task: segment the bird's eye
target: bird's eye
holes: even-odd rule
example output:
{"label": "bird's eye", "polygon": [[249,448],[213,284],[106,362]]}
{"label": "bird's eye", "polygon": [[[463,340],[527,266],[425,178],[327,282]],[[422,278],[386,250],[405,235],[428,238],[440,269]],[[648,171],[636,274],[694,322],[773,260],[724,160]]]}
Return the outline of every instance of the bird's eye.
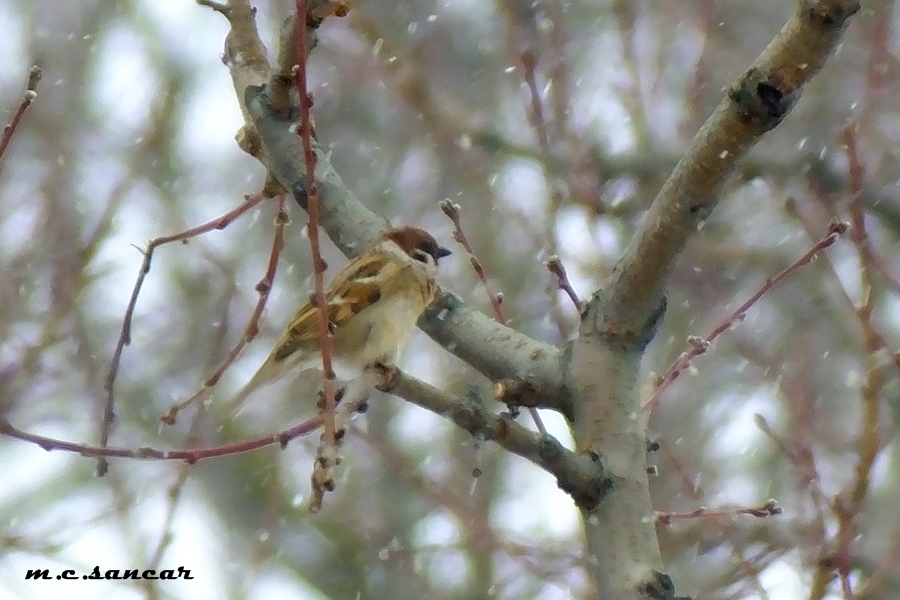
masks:
{"label": "bird's eye", "polygon": [[413,257],[414,259],[424,263],[428,263],[428,253],[425,252],[419,249],[413,249]]}

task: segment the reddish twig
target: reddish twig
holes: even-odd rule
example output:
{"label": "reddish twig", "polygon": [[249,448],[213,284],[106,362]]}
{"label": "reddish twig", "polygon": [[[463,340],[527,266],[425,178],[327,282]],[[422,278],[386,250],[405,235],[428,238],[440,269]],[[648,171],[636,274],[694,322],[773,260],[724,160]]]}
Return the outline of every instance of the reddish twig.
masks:
{"label": "reddish twig", "polygon": [[567,272],[558,255],[553,254],[544,262],[544,266],[556,277],[558,287],[566,293],[581,316],[583,317],[587,308],[585,304],[579,298],[572,286],[567,276]]}
{"label": "reddish twig", "polygon": [[317,25],[317,18],[308,13],[307,0],[296,0],[296,12],[294,22],[294,42],[297,61],[293,68],[293,82],[300,99],[300,126],[298,130],[302,146],[305,166],[304,181],[308,219],[308,233],[314,270],[314,297],[317,308],[318,334],[323,371],[324,419],[324,432],[320,440],[311,478],[311,495],[308,505],[309,512],[317,512],[321,507],[324,494],[335,489],[334,468],[339,462],[338,449],[338,427],[335,414],[335,375],[332,368],[333,350],[332,334],[326,310],[324,275],[327,266],[321,255],[319,235],[319,215],[320,207],[315,178],[316,157],[312,145],[313,134],[311,120],[312,97],[308,90],[307,79],[307,65],[309,53],[307,30]]}
{"label": "reddish twig", "polygon": [[766,294],[795,272],[809,264],[822,252],[834,244],[838,237],[846,232],[849,226],[845,223],[836,221],[830,225],[828,233],[821,239],[806,253],[772,279],[767,279],[760,289],[715,328],[704,338],[692,336],[688,339],[690,348],[679,356],[676,360],[660,378],[654,393],[643,405],[643,410],[649,414],[659,405],[663,393],[690,365],[695,358],[705,353],[712,341],[744,319],[748,310]]}
{"label": "reddish twig", "polygon": [[527,52],[520,57],[522,68],[522,73],[529,91],[530,99],[530,105],[529,120],[537,135],[539,148],[544,156],[547,166],[552,157],[548,131],[541,98],[536,79],[536,72],[537,60],[533,53]]}
{"label": "reddish twig", "polygon": [[868,578],[861,582],[857,590],[857,597],[862,598],[875,598],[880,597],[886,584],[890,582],[900,566],[900,528],[898,528],[889,539],[893,540],[891,546],[885,551],[880,552],[881,558],[876,568]]}
{"label": "reddish twig", "polygon": [[[865,230],[851,238],[857,250],[860,268],[860,302],[852,297],[832,261],[826,263],[847,309],[859,322],[866,350],[865,359],[866,377],[860,389],[862,408],[861,432],[857,440],[858,460],[853,481],[839,493],[824,500],[837,520],[837,530],[828,540],[821,542],[824,554],[813,576],[811,586],[816,597],[821,597],[832,580],[836,570],[846,596],[854,597],[850,582],[856,559],[853,555],[851,546],[858,533],[856,518],[868,494],[872,467],[879,451],[883,448],[879,431],[880,400],[885,382],[880,362],[886,356],[896,373],[900,374],[900,354],[891,350],[888,342],[873,323],[874,307],[872,270],[879,267],[874,260],[876,256]],[[857,148],[855,127],[844,130],[844,144],[848,152],[848,188],[850,220],[865,228],[865,222],[862,198],[864,167]],[[795,208],[791,213],[811,236],[811,225]],[[826,209],[833,210],[833,204],[819,200]],[[855,593],[856,597],[862,597],[865,583]]]}
{"label": "reddish twig", "polygon": [[[613,8],[612,12],[617,24],[616,31],[620,45],[621,57],[621,65],[625,79],[623,83],[614,86],[614,90],[628,116],[630,129],[635,139],[636,147],[645,149],[652,147],[654,138],[651,132],[648,112],[642,88],[642,73],[643,63],[638,53],[638,13],[630,3],[616,3]],[[659,92],[654,90],[649,92],[648,98],[656,97]],[[659,83],[653,82],[654,87]]]}
{"label": "reddish twig", "polygon": [[167,450],[145,447],[133,449],[107,446],[95,446],[64,441],[19,430],[6,419],[0,418],[0,434],[34,444],[49,452],[55,450],[80,454],[86,457],[103,459],[118,458],[149,460],[182,460],[192,464],[204,459],[220,457],[246,452],[277,444],[284,447],[293,439],[310,433],[322,426],[322,416],[316,416],[299,424],[276,433],[225,445],[207,448]]}
{"label": "reddish twig", "polygon": [[[158,570],[164,556],[174,539],[174,522],[177,511],[184,496],[184,490],[191,472],[191,465],[186,462],[178,466],[176,479],[169,485],[166,494],[165,515],[160,524],[158,541],[150,554],[150,559],[146,563],[147,568]],[[193,416],[183,444],[184,448],[188,448],[200,445],[200,435],[203,430],[207,409],[206,404],[201,403]],[[221,348],[226,338],[228,330],[227,326],[216,327],[216,340],[212,348]],[[228,308],[232,295],[228,294],[222,298],[223,303],[221,323],[227,323]]]}
{"label": "reddish twig", "polygon": [[[748,551],[746,542],[737,532],[733,520],[715,520],[708,529],[717,529],[713,534],[725,540],[730,548],[733,563],[741,574],[749,579],[751,586],[755,588],[758,592],[762,592],[763,588],[760,580],[761,570],[756,561],[747,557]],[[685,461],[678,453],[677,445],[672,443],[660,436],[656,438],[661,451],[669,465],[667,469],[674,477],[674,481],[678,486],[682,495],[701,503],[708,497],[702,483],[702,478],[693,473],[688,472],[685,466]],[[765,593],[758,593],[756,597],[765,599]]]}
{"label": "reddish twig", "polygon": [[26,82],[26,90],[10,122],[4,128],[0,136],[0,159],[1,161],[7,148],[25,112],[37,97],[36,88],[42,77],[42,71],[38,66],[33,66],[29,71]]}
{"label": "reddish twig", "polygon": [[[550,132],[545,115],[544,105],[537,81],[537,57],[531,52],[525,52],[520,57],[522,74],[529,92],[530,100],[529,121],[537,137],[539,154],[542,158],[542,169],[550,191],[550,200],[545,218],[546,228],[545,233],[550,259],[544,264],[557,278],[557,285],[567,292],[583,316],[583,305],[577,301],[577,297],[571,287],[563,287],[562,281],[568,284],[564,269],[558,257],[559,247],[554,225],[558,220],[559,212],[565,201],[566,187],[570,184],[559,176],[559,169],[553,166],[559,163],[551,145]],[[558,53],[555,57],[556,67],[551,70],[551,77],[553,93],[551,97],[551,107],[555,106],[556,138],[573,140],[574,136],[566,136],[566,113],[562,108],[563,96],[568,78],[563,56],[561,34],[557,29],[562,24],[554,22],[550,36],[553,45]],[[551,314],[563,340],[568,336],[558,295],[550,288]]]}
{"label": "reddish twig", "polygon": [[[179,466],[177,477],[167,490],[165,515],[160,528],[160,536],[147,564],[147,568],[158,570],[164,556],[173,539],[174,519],[178,507],[183,496],[184,487],[188,479],[191,464],[187,462]],[[189,429],[185,439],[185,447],[191,447],[198,441],[205,412],[205,405],[200,405],[199,409],[194,415]]]}
{"label": "reddish twig", "polygon": [[259,334],[259,323],[273,285],[278,262],[285,244],[284,235],[284,229],[289,220],[286,208],[286,196],[282,195],[278,197],[278,210],[275,221],[275,230],[266,272],[255,288],[259,295],[255,306],[243,334],[237,343],[231,350],[226,358],[206,380],[200,389],[187,399],[170,407],[159,419],[167,425],[173,425],[177,418],[178,413],[185,408],[199,401],[212,387],[216,385],[226,371],[240,355],[246,346]]}
{"label": "reddish twig", "polygon": [[[504,553],[508,558],[536,576],[545,580],[550,576],[559,575],[552,567],[557,563],[563,563],[562,573],[569,573],[578,561],[577,552],[561,548],[559,557],[550,558],[551,549],[542,548],[537,554],[535,548],[503,538],[491,525],[488,516],[473,505],[469,498],[442,479],[431,476],[392,443],[354,426],[351,431],[355,437],[380,455],[382,464],[387,465],[395,475],[402,478],[407,485],[413,486],[430,505],[446,510],[461,522],[465,522],[470,535],[495,552]],[[416,551],[422,550],[422,546],[417,546]]]}
{"label": "reddish twig", "polygon": [[768,437],[773,447],[792,467],[797,477],[798,489],[809,495],[812,509],[808,523],[808,538],[811,544],[823,544],[826,538],[826,513],[831,503],[821,485],[822,477],[818,466],[815,445],[816,433],[815,428],[822,418],[818,413],[820,405],[807,389],[810,380],[811,354],[805,345],[787,361],[782,357],[771,356],[755,344],[738,337],[736,341],[740,354],[759,368],[778,389],[778,394],[790,415],[784,434],[775,431],[763,415],[757,413],[754,417],[756,427]]}
{"label": "reddish twig", "polygon": [[[865,335],[871,335],[877,341],[879,348],[883,348],[890,362],[895,373],[900,377],[900,352],[893,352],[887,340],[875,327],[864,329]],[[848,292],[831,261],[826,261],[826,265],[841,294],[840,295],[847,309],[856,317],[860,315],[856,302]],[[789,214],[803,227],[807,235],[811,240],[815,239],[813,230],[815,226],[810,219],[805,218],[790,201],[787,205]],[[824,202],[820,196],[819,200],[826,209],[834,208],[831,203]],[[835,213],[834,218],[838,218]],[[861,324],[862,328],[866,326]]]}
{"label": "reddish twig", "polygon": [[[452,222],[454,226],[454,238],[465,250],[470,263],[478,278],[482,284],[488,296],[498,321],[504,325],[508,325],[508,319],[502,306],[503,296],[500,292],[494,293],[487,278],[486,272],[474,252],[463,230],[460,218],[460,206],[453,203],[448,199],[444,199],[440,203],[441,210]],[[544,425],[536,408],[529,407],[529,412],[532,417],[539,432],[543,435],[547,433]]]}
{"label": "reddish twig", "polygon": [[758,507],[740,507],[732,508],[710,509],[706,507],[701,507],[692,511],[679,513],[669,512],[656,512],[655,515],[657,523],[663,525],[669,525],[673,520],[680,519],[707,518],[715,518],[732,517],[740,515],[747,515],[759,518],[765,518],[782,514],[783,510],[778,506],[776,500],[770,500],[763,505]]}
{"label": "reddish twig", "polygon": [[509,323],[502,304],[504,296],[500,293],[494,293],[487,277],[485,269],[477,258],[463,230],[460,218],[460,205],[452,203],[449,199],[445,199],[440,202],[441,211],[452,221],[454,228],[453,237],[466,251],[469,262],[488,295],[490,302],[498,321],[505,325]]}
{"label": "reddish twig", "polygon": [[[150,270],[154,250],[160,246],[174,242],[187,240],[210,231],[223,229],[241,215],[262,202],[265,198],[261,193],[245,197],[244,203],[218,218],[201,225],[173,235],[159,237],[151,240],[143,252],[144,258],[127,307],[104,386],[107,395],[101,426],[99,448],[107,447],[115,414],[115,382],[125,346],[130,345],[132,320],[138,298],[145,279]],[[102,476],[108,471],[108,465],[103,454],[99,459],[97,469],[98,476]]]}
{"label": "reddish twig", "polygon": [[850,122],[842,129],[842,141],[847,151],[848,163],[849,210],[851,227],[849,239],[857,246],[861,261],[860,267],[864,286],[864,309],[866,319],[870,317],[872,308],[871,289],[874,284],[872,274],[872,268],[876,262],[874,258],[875,251],[868,236],[865,221],[865,204],[862,196],[863,192],[865,171],[859,151],[857,142],[856,123]]}
{"label": "reddish twig", "polygon": [[[297,61],[294,70],[294,84],[300,98],[301,121],[298,133],[301,139],[305,162],[304,185],[306,193],[308,220],[308,234],[311,250],[314,272],[314,296],[318,307],[326,307],[325,295],[324,274],[327,266],[321,255],[319,235],[319,202],[315,177],[316,158],[312,145],[311,109],[313,102],[307,83],[307,28],[308,8],[306,0],[296,0],[296,11],[294,36]],[[321,309],[317,311],[318,319],[318,331],[324,377],[323,388],[325,399],[325,437],[333,442],[335,434],[334,412],[335,402],[334,375],[332,367],[333,348],[331,333],[326,312]]]}
{"label": "reddish twig", "polygon": [[852,226],[850,238],[857,250],[860,278],[861,302],[854,307],[863,333],[866,352],[865,359],[866,379],[861,391],[863,421],[857,445],[858,460],[853,483],[833,501],[833,508],[839,524],[836,535],[835,564],[840,577],[845,597],[853,597],[850,579],[855,561],[852,546],[857,534],[857,517],[868,495],[872,468],[879,452],[879,431],[881,391],[884,383],[878,353],[885,345],[872,321],[875,307],[874,289],[875,251],[868,236],[865,221],[865,208],[862,198],[865,170],[858,146],[856,123],[851,121],[842,130],[842,141],[847,151],[848,161],[849,212]]}
{"label": "reddish twig", "polygon": [[[565,200],[567,182],[559,176],[559,169],[554,167],[558,162],[554,153],[542,98],[537,81],[537,58],[533,52],[525,52],[520,57],[523,77],[529,91],[530,105],[529,120],[537,137],[539,151],[542,157],[543,170],[550,189],[550,204],[548,208],[549,217],[556,217]],[[557,46],[556,66],[550,70],[553,94],[550,102],[557,108],[553,111],[556,126],[554,138],[566,139],[566,108],[570,107],[572,103],[564,101],[568,78],[562,50],[563,41],[560,37],[560,24],[555,22],[551,28],[551,43]],[[557,241],[553,229],[554,218],[549,218],[547,222],[547,233],[551,253],[557,253]]]}

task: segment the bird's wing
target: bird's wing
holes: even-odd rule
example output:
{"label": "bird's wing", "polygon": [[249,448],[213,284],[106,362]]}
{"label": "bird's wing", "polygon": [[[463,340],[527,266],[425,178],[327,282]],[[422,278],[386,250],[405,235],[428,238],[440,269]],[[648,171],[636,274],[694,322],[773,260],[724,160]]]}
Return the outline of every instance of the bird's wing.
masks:
{"label": "bird's wing", "polygon": [[[335,277],[326,293],[326,313],[330,327],[338,329],[350,319],[380,299],[385,288],[390,289],[389,281],[406,267],[382,252],[370,252],[361,255],[352,261]],[[318,309],[311,300],[299,309],[287,330],[273,350],[272,359],[277,362],[282,361],[302,347],[318,347]]]}

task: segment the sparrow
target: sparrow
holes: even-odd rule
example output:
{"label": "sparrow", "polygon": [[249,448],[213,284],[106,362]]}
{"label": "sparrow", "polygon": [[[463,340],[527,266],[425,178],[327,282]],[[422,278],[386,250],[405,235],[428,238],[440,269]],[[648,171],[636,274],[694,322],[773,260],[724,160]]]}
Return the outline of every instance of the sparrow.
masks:
{"label": "sparrow", "polygon": [[[349,381],[357,377],[374,364],[395,362],[406,345],[420,315],[434,299],[437,289],[435,278],[438,261],[451,254],[451,250],[441,247],[429,233],[419,228],[405,226],[385,230],[367,250],[349,262],[333,279],[325,292],[325,311],[332,336],[332,368],[338,379]],[[318,328],[319,310],[312,296],[297,312],[263,364],[249,381],[228,404],[232,415],[252,393],[291,372],[298,372],[322,365]]]}

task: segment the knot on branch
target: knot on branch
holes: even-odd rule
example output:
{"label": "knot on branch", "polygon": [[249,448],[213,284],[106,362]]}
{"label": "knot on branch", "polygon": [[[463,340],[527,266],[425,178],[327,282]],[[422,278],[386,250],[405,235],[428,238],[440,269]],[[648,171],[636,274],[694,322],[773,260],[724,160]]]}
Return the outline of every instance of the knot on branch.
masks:
{"label": "knot on branch", "polygon": [[605,463],[597,453],[575,454],[568,451],[551,435],[542,435],[538,443],[538,455],[542,465],[557,476],[558,487],[570,495],[578,507],[587,513],[594,510],[613,488],[614,483],[608,472]]}
{"label": "knot on branch", "polygon": [[[628,351],[642,352],[653,339],[662,321],[667,309],[667,297],[663,294],[659,303],[639,329],[621,325],[607,320],[600,325],[600,333],[605,342]],[[597,305],[598,314],[603,315],[603,300]],[[590,310],[595,310],[593,304]]]}
{"label": "knot on branch", "polygon": [[565,416],[569,422],[574,422],[575,418],[572,406],[550,401],[539,393],[535,385],[527,381],[506,378],[496,381],[493,386],[493,395],[496,400],[503,403],[509,408],[510,414],[518,414],[519,407],[532,408],[547,408],[556,410]]}
{"label": "knot on branch", "polygon": [[453,293],[445,292],[440,292],[435,299],[425,310],[420,320],[428,321],[435,320],[440,322],[446,320],[450,313],[459,309],[463,306],[462,300]]}
{"label": "knot on branch", "polygon": [[846,1],[842,3],[834,2],[829,3],[807,0],[803,2],[807,16],[812,24],[825,29],[840,29],[844,24],[846,20],[860,10],[860,3],[855,0],[850,1]]}
{"label": "knot on branch", "polygon": [[[455,405],[451,409],[450,416],[453,422],[467,431],[471,433],[487,431],[489,429],[487,414],[481,407],[474,403],[467,402]],[[497,422],[497,426],[495,431],[496,439],[502,442],[508,438],[508,424],[504,418]]]}
{"label": "knot on branch", "polygon": [[777,73],[750,68],[729,92],[729,97],[735,104],[737,110],[745,122],[763,130],[768,130],[775,127],[791,110],[799,97],[798,89],[789,87]]}
{"label": "knot on branch", "polygon": [[674,583],[668,574],[653,570],[649,578],[640,584],[640,592],[649,600],[692,600],[687,596],[676,596]]}
{"label": "knot on branch", "polygon": [[[281,122],[283,126],[288,127],[299,122],[301,115],[299,100],[293,90],[293,83],[291,79],[283,75],[274,75],[270,84],[252,85],[247,86],[244,91],[244,102],[254,117],[267,117],[272,120]],[[277,92],[277,102],[271,97],[273,92]],[[286,102],[282,94],[292,94]]]}

